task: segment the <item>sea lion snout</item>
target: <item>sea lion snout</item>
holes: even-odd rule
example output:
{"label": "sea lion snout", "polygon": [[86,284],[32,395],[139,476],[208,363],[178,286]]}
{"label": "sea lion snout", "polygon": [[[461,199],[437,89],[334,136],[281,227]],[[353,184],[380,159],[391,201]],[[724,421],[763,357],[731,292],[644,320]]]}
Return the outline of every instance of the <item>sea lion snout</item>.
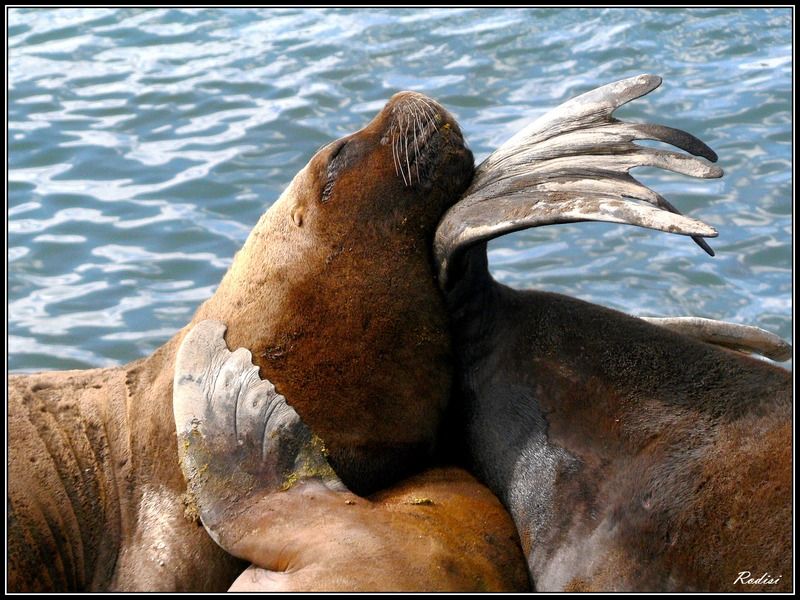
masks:
{"label": "sea lion snout", "polygon": [[373,122],[383,126],[382,145],[390,145],[396,174],[401,178],[405,186],[429,186],[434,181],[440,182],[443,175],[445,181],[459,182],[472,179],[473,159],[471,151],[467,148],[459,126],[454,117],[436,101],[420,93],[404,90],[394,95]]}
{"label": "sea lion snout", "polygon": [[402,91],[393,95],[386,104],[384,111],[388,111],[396,119],[401,119],[409,115],[416,115],[420,118],[430,119],[432,123],[441,126],[447,124],[461,134],[460,129],[454,117],[440,104],[435,100],[421,93],[412,91]]}

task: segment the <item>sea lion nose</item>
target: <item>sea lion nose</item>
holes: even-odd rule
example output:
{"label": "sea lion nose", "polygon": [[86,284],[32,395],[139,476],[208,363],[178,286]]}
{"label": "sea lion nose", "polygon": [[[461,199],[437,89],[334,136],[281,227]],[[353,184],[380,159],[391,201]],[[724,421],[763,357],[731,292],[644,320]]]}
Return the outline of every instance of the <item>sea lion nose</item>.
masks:
{"label": "sea lion nose", "polygon": [[468,150],[459,127],[454,117],[436,101],[418,92],[406,91],[394,94],[380,113],[366,129],[372,133],[379,135],[381,144],[389,147],[396,175],[401,178],[406,187],[416,183],[428,183],[431,177],[447,179],[442,168],[449,172],[449,162],[458,165],[457,171],[469,171],[469,180],[472,169],[472,155]]}
{"label": "sea lion nose", "polygon": [[450,115],[439,103],[424,94],[412,91],[401,91],[392,96],[386,106],[394,116],[408,114],[417,116],[419,118],[434,119],[437,123],[442,121]]}
{"label": "sea lion nose", "polygon": [[435,100],[421,93],[413,91],[402,91],[393,95],[387,103],[382,113],[386,117],[385,122],[388,129],[403,130],[423,132],[427,134],[447,128],[457,135],[454,139],[463,141],[463,136],[456,120],[451,113]]}
{"label": "sea lion nose", "polygon": [[413,102],[417,101],[426,102],[441,108],[439,104],[436,101],[422,93],[413,91],[407,91],[409,90],[396,93],[390,98],[389,103]]}

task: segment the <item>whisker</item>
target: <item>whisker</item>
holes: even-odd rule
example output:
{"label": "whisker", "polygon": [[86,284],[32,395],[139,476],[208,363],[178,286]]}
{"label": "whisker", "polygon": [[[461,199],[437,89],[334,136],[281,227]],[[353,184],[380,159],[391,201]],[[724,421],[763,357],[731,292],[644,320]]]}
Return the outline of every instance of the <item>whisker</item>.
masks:
{"label": "whisker", "polygon": [[397,151],[399,171],[401,176],[403,179],[404,185],[409,185],[406,181],[405,174],[403,170],[402,161],[400,150],[402,144],[402,140],[403,132],[400,126],[400,121],[402,118],[402,114],[398,118],[398,140]]}
{"label": "whisker", "polygon": [[409,153],[408,144],[409,138],[407,130],[410,123],[410,117],[405,124],[404,129],[405,140],[404,144],[406,164],[408,171],[408,175],[409,185],[411,184],[412,176],[410,163],[409,158]]}
{"label": "whisker", "polygon": [[428,111],[428,120],[431,124],[433,126],[434,130],[438,130],[435,120],[435,116],[438,112],[435,107],[429,99],[423,98],[418,99],[427,107]]}
{"label": "whisker", "polygon": [[435,121],[435,113],[432,112],[430,108],[428,109],[427,118],[428,122],[433,131],[435,132],[439,129]]}
{"label": "whisker", "polygon": [[395,169],[396,176],[399,175],[399,162],[396,154],[395,139],[395,125],[393,124],[390,130],[391,136],[392,152],[392,156]]}
{"label": "whisker", "polygon": [[417,173],[418,184],[421,180],[419,170],[419,164],[420,160],[419,155],[419,145],[417,135],[417,129],[419,128],[420,137],[422,134],[422,128],[418,117],[417,110],[418,106],[416,103],[413,109],[414,125],[415,123],[414,132],[415,165]]}

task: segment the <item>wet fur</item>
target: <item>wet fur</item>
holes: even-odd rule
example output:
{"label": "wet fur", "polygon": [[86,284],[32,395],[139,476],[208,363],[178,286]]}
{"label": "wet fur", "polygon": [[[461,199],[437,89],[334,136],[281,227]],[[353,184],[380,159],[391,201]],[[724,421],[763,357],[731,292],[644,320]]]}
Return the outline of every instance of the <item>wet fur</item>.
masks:
{"label": "wet fur", "polygon": [[173,344],[183,336],[182,332],[150,357],[119,368],[44,373],[9,377],[9,475],[8,484],[9,532],[8,586],[13,591],[98,590],[216,590],[233,580],[243,565],[215,546],[197,521],[186,517],[183,499],[185,485],[177,463],[174,426],[171,413]]}

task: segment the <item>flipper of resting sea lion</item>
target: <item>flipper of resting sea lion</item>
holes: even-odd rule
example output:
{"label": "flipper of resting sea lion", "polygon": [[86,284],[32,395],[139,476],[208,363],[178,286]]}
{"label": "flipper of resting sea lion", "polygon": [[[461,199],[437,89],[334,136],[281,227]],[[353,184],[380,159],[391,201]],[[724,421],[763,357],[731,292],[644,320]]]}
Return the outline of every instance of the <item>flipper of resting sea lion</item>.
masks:
{"label": "flipper of resting sea lion", "polygon": [[186,336],[177,355],[174,384],[174,409],[181,465],[191,496],[191,502],[209,533],[226,551],[256,564],[238,578],[232,591],[525,591],[529,581],[513,523],[495,496],[460,469],[433,469],[366,500],[349,492],[327,463],[325,445],[306,426],[269,381],[260,379],[249,352],[242,348],[230,353],[223,338],[226,326],[216,321],[201,321]]}
{"label": "flipper of resting sea lion", "polygon": [[712,319],[693,317],[640,317],[645,321],[712,344],[746,353],[758,354],[775,361],[788,361],[792,356],[792,346],[778,336],[761,328]]}
{"label": "flipper of resting sea lion", "polygon": [[[792,588],[792,376],[780,367],[719,347],[718,343],[772,352],[775,345],[748,336],[743,344],[729,331],[711,335],[703,322],[689,322],[689,336],[616,311],[557,294],[514,290],[496,283],[488,272],[486,242],[509,231],[548,224],[589,220],[625,223],[691,236],[709,252],[702,238],[716,236],[714,228],[681,215],[662,197],[635,181],[627,172],[635,166],[656,166],[699,177],[719,177],[722,170],[700,158],[634,145],[635,139],[657,139],[714,162],[717,155],[690,134],[661,126],[624,123],[611,116],[617,107],[658,87],[661,78],[645,75],[607,85],[570,101],[539,119],[490,156],[477,170],[470,188],[439,224],[435,244],[441,280],[455,324],[453,328],[460,375],[460,418],[476,473],[508,506],[520,533],[536,590],[607,590],[664,591],[731,590],[786,591]],[[753,572],[757,585],[743,585],[741,573]],[[791,356],[791,346],[782,345],[777,357]],[[715,346],[696,339],[709,336]],[[662,322],[672,328],[688,326]]]}

